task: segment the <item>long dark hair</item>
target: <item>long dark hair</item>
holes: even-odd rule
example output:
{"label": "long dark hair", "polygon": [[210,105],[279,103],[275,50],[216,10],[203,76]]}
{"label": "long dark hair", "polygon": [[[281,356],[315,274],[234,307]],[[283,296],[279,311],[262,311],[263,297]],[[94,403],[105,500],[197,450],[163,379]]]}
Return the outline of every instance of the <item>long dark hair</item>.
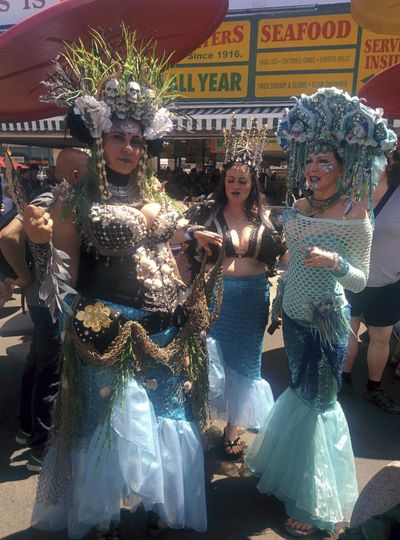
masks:
{"label": "long dark hair", "polygon": [[[249,168],[251,180],[251,189],[248,197],[245,202],[245,208],[248,219],[253,222],[262,223],[270,227],[271,224],[266,214],[267,204],[265,197],[261,192],[259,186],[258,174],[256,172],[253,168],[247,165]],[[222,173],[214,195],[215,206],[215,210],[214,214],[225,207],[228,201],[226,194],[225,185],[226,174],[233,166],[242,163],[234,162],[229,162],[224,168]]]}

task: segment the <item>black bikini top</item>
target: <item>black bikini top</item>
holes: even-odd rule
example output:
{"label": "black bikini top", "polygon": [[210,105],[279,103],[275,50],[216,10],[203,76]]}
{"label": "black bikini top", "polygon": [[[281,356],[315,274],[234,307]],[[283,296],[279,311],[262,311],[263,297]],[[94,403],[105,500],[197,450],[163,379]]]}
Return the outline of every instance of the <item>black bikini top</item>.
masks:
{"label": "black bikini top", "polygon": [[221,211],[213,218],[211,225],[212,229],[222,236],[225,231],[225,253],[226,257],[241,258],[254,258],[258,259],[260,252],[262,240],[262,236],[266,227],[261,224],[250,223],[251,229],[246,252],[238,252],[233,241],[231,231],[228,226],[222,211]]}
{"label": "black bikini top", "polygon": [[[201,208],[197,215],[193,212],[194,216],[191,222],[196,224],[203,225],[209,230],[217,233],[222,236],[225,232],[225,256],[242,258],[247,257],[253,258],[267,265],[269,270],[273,271],[278,257],[282,256],[286,251],[286,245],[282,237],[282,227],[278,221],[271,215],[270,218],[272,224],[272,228],[267,226],[262,223],[250,222],[251,230],[248,245],[245,253],[237,253],[233,243],[231,233],[226,222],[222,209],[211,219],[212,206]],[[216,246],[210,245],[212,254],[208,256],[207,261],[213,264],[217,261],[219,250]],[[188,249],[189,259],[192,250]]]}

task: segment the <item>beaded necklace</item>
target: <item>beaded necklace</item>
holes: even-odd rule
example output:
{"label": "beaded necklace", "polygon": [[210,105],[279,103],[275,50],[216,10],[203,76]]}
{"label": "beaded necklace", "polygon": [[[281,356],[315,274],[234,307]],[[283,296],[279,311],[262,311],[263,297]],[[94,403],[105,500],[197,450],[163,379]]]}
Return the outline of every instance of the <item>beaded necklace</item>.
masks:
{"label": "beaded necklace", "polygon": [[329,208],[335,205],[338,200],[349,191],[349,186],[345,186],[336,192],[332,195],[326,199],[315,199],[314,196],[306,193],[305,194],[308,203],[307,212],[308,217],[315,217],[322,214]]}
{"label": "beaded necklace", "polygon": [[143,200],[140,194],[138,187],[134,185],[117,186],[110,183],[109,186],[109,191],[111,195],[111,199],[113,199],[117,201],[125,204],[129,204],[135,206],[139,206],[143,205]]}

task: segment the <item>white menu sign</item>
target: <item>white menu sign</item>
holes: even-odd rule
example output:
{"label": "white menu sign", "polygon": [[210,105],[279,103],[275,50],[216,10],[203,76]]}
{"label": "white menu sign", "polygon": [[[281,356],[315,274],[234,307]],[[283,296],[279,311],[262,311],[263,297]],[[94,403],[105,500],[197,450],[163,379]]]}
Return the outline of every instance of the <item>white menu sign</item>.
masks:
{"label": "white menu sign", "polygon": [[69,1],[67,0],[0,0],[0,28],[4,29],[15,24],[28,17],[52,5],[61,1]]}

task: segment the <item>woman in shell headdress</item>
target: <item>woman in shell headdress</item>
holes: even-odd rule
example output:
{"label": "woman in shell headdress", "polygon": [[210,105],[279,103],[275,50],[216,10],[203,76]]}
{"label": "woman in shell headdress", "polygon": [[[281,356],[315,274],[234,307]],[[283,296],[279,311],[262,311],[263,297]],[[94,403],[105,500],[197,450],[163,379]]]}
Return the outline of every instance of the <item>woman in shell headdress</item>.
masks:
{"label": "woman in shell headdress", "polygon": [[[68,529],[69,537],[80,537],[96,526],[98,538],[117,538],[121,502],[131,510],[141,503],[150,511],[148,525],[154,532],[160,527],[206,529],[203,458],[197,423],[206,423],[207,367],[203,335],[209,323],[206,293],[200,278],[183,308],[178,295],[182,287],[168,242],[181,243],[189,234],[207,248],[209,242],[222,243],[217,235],[187,227],[162,193],[148,166],[149,145],[172,129],[172,123],[168,107],[172,101],[171,80],[160,77],[167,61],[154,58],[150,46],[137,47],[134,35],[124,28],[121,43],[110,48],[100,34],[93,32],[91,49],[79,42],[67,47],[48,82],[43,99],[70,107],[67,122],[72,134],[92,148],[92,159],[86,175],[71,191],[63,185],[49,215],[39,208],[28,206],[24,218],[26,233],[41,250],[38,273],[42,278],[41,293],[55,316],[58,307],[62,307],[61,328],[63,356],[60,390],[56,405],[52,438],[43,464],[33,515],[33,526],[46,530]],[[64,266],[66,254],[69,258],[69,278]],[[62,300],[59,292],[63,290],[70,293]]]}
{"label": "woman in shell headdress", "polygon": [[285,347],[288,359],[291,378],[290,388],[281,395],[248,452],[247,463],[259,478],[258,487],[260,492],[273,494],[285,503],[288,518],[284,527],[294,536],[310,536],[317,529],[332,531],[336,523],[349,520],[357,495],[354,459],[347,423],[337,399],[349,335],[349,311],[344,294],[344,287],[357,293],[365,287],[368,276],[372,231],[368,210],[373,186],[386,161],[384,153],[395,149],[396,137],[383,123],[381,110],[372,110],[357,99],[335,88],[326,88],[310,96],[302,95],[278,126],[277,137],[288,153],[289,191],[299,187],[305,196],[284,214],[284,232],[289,251],[289,268],[273,308],[273,317],[282,316]]}

